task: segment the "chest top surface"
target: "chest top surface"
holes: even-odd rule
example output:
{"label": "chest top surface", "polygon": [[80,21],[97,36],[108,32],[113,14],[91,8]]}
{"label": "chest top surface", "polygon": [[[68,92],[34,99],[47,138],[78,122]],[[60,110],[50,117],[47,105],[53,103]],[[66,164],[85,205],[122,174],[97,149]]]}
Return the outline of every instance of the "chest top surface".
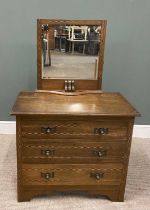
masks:
{"label": "chest top surface", "polygon": [[107,93],[99,92],[94,94],[92,93],[88,93],[73,95],[69,95],[60,94],[45,92],[21,92],[18,96],[12,110],[11,114],[14,115],[75,115],[80,116],[84,115],[89,116],[126,116],[139,116],[139,114],[134,108],[121,94],[117,93],[113,93],[105,92]]}

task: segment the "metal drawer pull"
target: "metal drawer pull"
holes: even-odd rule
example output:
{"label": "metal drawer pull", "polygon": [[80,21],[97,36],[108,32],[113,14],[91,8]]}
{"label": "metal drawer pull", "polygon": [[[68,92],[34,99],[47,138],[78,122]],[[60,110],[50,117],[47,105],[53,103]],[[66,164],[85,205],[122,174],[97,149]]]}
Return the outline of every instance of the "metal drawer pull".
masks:
{"label": "metal drawer pull", "polygon": [[54,172],[44,172],[46,173],[42,172],[41,173],[41,177],[46,179],[47,180],[52,179],[50,178],[54,178]]}
{"label": "metal drawer pull", "polygon": [[56,127],[41,127],[41,132],[47,134],[52,134],[56,132]]}
{"label": "metal drawer pull", "polygon": [[90,175],[90,177],[94,178],[98,180],[104,177],[104,173],[102,172],[91,172]]}
{"label": "metal drawer pull", "polygon": [[107,150],[103,149],[96,149],[98,150],[94,150],[94,154],[99,157],[102,157],[107,155]]}
{"label": "metal drawer pull", "polygon": [[96,134],[100,135],[101,133],[101,135],[108,134],[108,128],[94,128],[94,134]]}
{"label": "metal drawer pull", "polygon": [[46,150],[41,150],[41,154],[45,156],[49,156],[54,155],[55,151],[54,149],[44,149]]}

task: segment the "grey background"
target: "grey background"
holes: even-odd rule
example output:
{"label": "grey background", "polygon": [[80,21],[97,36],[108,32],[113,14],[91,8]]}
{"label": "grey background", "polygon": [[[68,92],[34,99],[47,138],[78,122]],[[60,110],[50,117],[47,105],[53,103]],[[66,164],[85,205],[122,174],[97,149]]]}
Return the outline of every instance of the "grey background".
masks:
{"label": "grey background", "polygon": [[108,19],[104,69],[103,80],[103,90],[121,92],[141,113],[143,117],[136,119],[136,124],[150,124],[150,114],[149,110],[150,104],[150,85],[149,81],[150,77],[150,0],[61,0],[12,0],[0,0],[0,120],[15,120],[15,118],[9,115],[9,113],[17,95],[22,90],[36,90],[36,18],[53,18],[76,19]]}

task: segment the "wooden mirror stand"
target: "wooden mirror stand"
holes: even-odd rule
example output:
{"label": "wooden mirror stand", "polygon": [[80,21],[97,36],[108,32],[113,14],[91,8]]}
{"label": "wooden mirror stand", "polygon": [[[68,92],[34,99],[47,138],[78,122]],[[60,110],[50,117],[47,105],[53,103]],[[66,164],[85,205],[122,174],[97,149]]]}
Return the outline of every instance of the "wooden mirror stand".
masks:
{"label": "wooden mirror stand", "polygon": [[[105,20],[60,20],[62,19],[56,20],[42,19],[38,19],[37,22],[37,88],[40,90],[65,90],[66,86],[69,85],[68,82],[72,83],[73,80],[73,82],[74,87],[71,89],[80,90],[92,90],[101,89],[102,83],[102,77],[104,58],[105,37],[106,33],[106,27],[107,21]],[[91,28],[92,26],[96,27],[100,27],[99,44],[99,48],[100,50],[98,54],[98,65],[97,78],[93,79],[73,78],[51,78],[43,79],[42,74],[42,49],[43,45],[42,41],[43,33],[43,28],[48,31],[48,27],[49,28],[51,32],[53,28],[58,28],[59,26],[76,27],[80,28],[81,27],[83,28],[87,27]],[[67,41],[72,41],[73,46],[76,41],[81,42],[81,38],[79,33],[77,39],[74,34],[74,41],[68,38],[67,37]],[[50,42],[53,42],[52,38],[52,34],[49,38]],[[48,48],[53,48],[50,44],[52,43],[48,44]],[[76,67],[79,66],[78,62],[77,60]],[[53,30],[54,35],[56,30]],[[68,33],[74,33],[69,31]],[[78,47],[82,48],[82,45]],[[83,40],[85,41],[88,42],[88,40]],[[85,57],[84,55],[83,58]]]}

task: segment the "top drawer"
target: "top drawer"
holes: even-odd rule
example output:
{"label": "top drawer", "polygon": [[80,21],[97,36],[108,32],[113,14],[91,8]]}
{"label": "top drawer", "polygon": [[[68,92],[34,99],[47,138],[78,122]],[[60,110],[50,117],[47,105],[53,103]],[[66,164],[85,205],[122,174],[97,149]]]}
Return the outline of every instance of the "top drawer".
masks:
{"label": "top drawer", "polygon": [[43,120],[38,118],[37,120],[32,119],[30,120],[22,120],[21,126],[22,134],[23,137],[34,138],[65,138],[76,138],[74,139],[82,138],[86,138],[90,139],[92,138],[96,138],[104,140],[105,139],[127,139],[128,137],[128,122],[125,120],[114,119],[110,118],[111,119],[93,120],[68,120],[67,122],[67,119],[61,120],[48,120],[43,119]]}

